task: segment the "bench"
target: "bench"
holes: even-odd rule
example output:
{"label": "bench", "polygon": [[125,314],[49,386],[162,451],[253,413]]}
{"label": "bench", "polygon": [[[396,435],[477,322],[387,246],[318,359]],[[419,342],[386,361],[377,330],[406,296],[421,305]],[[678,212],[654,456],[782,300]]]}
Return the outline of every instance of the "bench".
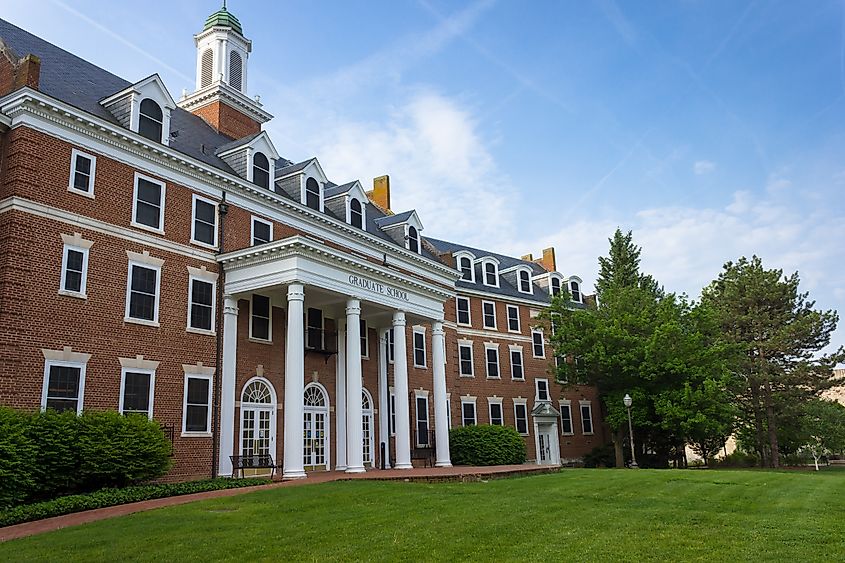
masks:
{"label": "bench", "polygon": [[233,470],[240,473],[239,477],[244,477],[244,470],[253,469],[271,469],[271,479],[275,472],[276,467],[272,456],[267,453],[262,455],[256,455],[246,456],[234,455],[230,456],[233,468]]}
{"label": "bench", "polygon": [[434,466],[434,449],[431,447],[421,447],[417,448],[413,448],[411,451],[411,460],[423,460],[425,466],[423,467]]}

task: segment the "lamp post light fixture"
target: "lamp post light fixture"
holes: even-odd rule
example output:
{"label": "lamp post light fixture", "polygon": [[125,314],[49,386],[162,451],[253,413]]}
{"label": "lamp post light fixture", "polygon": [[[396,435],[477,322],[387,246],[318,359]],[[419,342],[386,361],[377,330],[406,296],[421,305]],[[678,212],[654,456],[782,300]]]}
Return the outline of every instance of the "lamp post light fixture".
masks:
{"label": "lamp post light fixture", "polygon": [[629,434],[630,448],[631,446],[632,461],[630,467],[633,469],[637,469],[638,465],[636,460],[634,442],[632,426],[631,409],[632,405],[632,398],[626,393],[623,399],[623,403],[627,409],[628,416]]}

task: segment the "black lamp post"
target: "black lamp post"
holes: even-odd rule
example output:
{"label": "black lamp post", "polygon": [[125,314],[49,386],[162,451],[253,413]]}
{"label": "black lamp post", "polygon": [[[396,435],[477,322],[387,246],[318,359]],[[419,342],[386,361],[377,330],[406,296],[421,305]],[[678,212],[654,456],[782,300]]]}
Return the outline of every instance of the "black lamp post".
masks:
{"label": "black lamp post", "polygon": [[629,436],[632,458],[631,468],[634,469],[638,468],[635,453],[634,440],[632,426],[631,410],[632,404],[632,399],[630,395],[626,394],[623,399],[623,403],[627,409],[628,417],[629,432]]}

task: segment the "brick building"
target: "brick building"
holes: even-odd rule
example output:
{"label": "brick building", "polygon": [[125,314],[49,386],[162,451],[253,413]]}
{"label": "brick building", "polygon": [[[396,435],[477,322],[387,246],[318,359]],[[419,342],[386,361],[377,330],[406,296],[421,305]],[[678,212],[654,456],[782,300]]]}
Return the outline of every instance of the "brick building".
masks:
{"label": "brick building", "polygon": [[269,454],[282,464],[285,477],[304,477],[307,470],[336,469],[358,472],[376,466],[410,467],[416,455],[431,449],[437,465],[449,465],[448,430],[451,425],[492,423],[513,426],[525,436],[529,458],[543,464],[579,458],[606,440],[594,389],[562,389],[554,380],[552,354],[536,316],[562,286],[572,290],[574,307],[583,306],[579,279],[557,273],[553,250],[518,259],[422,236],[423,224],[416,211],[392,212],[388,177],[376,178],[370,190],[357,181],[332,183],[316,158],[297,163],[282,158],[262,125],[273,117],[247,93],[247,67],[252,46],[237,19],[224,8],[210,16],[194,39],[197,52],[196,91],[174,101],[158,74],[130,83],[0,19],[0,404],[25,409],[113,409],[144,414],[159,421],[173,437],[175,460],[171,480],[232,473],[231,455]]}

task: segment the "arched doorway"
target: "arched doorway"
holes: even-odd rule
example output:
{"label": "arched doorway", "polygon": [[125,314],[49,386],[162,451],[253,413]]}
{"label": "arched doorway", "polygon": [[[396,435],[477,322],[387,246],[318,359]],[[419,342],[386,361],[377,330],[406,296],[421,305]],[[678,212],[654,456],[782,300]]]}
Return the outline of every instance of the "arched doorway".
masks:
{"label": "arched doorway", "polygon": [[304,388],[304,460],[303,464],[306,469],[329,469],[329,460],[328,456],[329,446],[329,406],[328,395],[324,387],[317,383],[311,383]]}
{"label": "arched doorway", "polygon": [[362,391],[363,441],[363,463],[372,467],[374,463],[374,441],[373,437],[374,427],[374,418],[373,401],[369,392],[364,388]]}
{"label": "arched doorway", "polygon": [[249,380],[244,386],[241,398],[240,451],[243,457],[272,456],[275,463],[276,443],[276,397],[272,384],[264,378],[256,377]]}

